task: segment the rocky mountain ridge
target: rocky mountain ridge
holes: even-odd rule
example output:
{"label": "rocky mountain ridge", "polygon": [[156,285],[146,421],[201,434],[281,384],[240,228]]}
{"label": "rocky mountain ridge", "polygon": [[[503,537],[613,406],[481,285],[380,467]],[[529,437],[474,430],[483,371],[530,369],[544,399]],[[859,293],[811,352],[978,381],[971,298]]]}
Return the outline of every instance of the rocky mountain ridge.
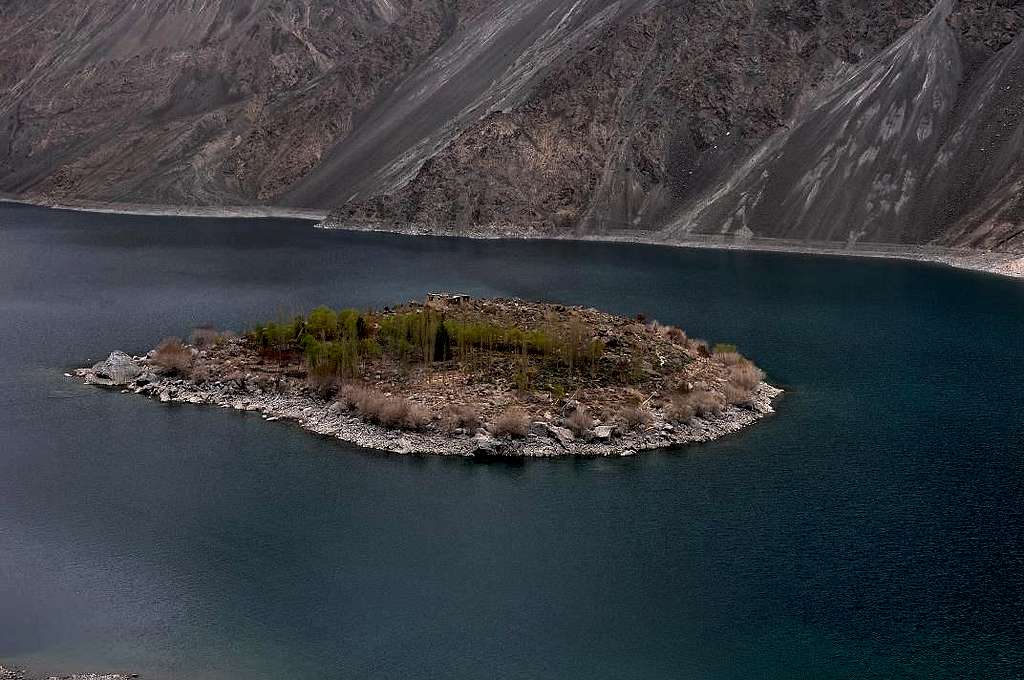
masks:
{"label": "rocky mountain ridge", "polygon": [[7,40],[0,54],[0,191],[18,196],[179,205],[271,205],[331,209],[335,224],[417,223],[438,231],[521,228],[558,235],[641,234],[681,241],[707,235],[844,242],[920,243],[1012,251],[1024,250],[1024,3],[1017,0],[688,0],[501,0],[142,0],[125,10],[113,0],[9,2],[0,18]]}

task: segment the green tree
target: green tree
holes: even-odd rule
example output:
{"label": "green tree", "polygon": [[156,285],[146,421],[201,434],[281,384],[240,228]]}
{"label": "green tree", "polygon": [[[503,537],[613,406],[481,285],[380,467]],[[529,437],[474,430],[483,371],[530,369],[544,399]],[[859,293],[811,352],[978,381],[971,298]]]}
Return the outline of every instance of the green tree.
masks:
{"label": "green tree", "polygon": [[322,341],[333,338],[337,334],[338,326],[338,316],[336,312],[325,306],[320,306],[313,310],[309,315],[307,323],[307,328],[311,333]]}

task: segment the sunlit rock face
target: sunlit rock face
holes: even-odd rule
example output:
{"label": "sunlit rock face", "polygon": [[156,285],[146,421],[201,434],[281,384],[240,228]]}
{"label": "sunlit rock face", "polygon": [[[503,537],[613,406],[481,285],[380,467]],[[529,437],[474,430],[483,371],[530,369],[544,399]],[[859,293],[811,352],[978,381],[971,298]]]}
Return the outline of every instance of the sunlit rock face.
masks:
{"label": "sunlit rock face", "polygon": [[842,3],[784,0],[282,0],[85,0],[73,3],[44,0],[13,5],[0,21],[0,192],[33,197],[195,205],[264,204],[333,209],[337,221],[388,221],[489,231],[518,225],[560,234],[637,233],[680,239],[704,235],[866,242],[932,243],[1013,250],[1023,248],[1024,2],[1014,0],[852,0]]}

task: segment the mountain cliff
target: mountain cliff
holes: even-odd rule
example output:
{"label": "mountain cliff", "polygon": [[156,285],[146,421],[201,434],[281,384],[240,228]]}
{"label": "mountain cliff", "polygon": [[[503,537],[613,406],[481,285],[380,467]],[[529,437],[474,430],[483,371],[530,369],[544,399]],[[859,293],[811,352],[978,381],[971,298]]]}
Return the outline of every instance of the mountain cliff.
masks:
{"label": "mountain cliff", "polygon": [[429,228],[532,229],[558,234],[641,233],[682,240],[705,234],[849,242],[929,243],[1016,251],[1024,248],[1024,0],[499,0],[163,0],[62,2],[2,0],[0,31],[0,191],[23,196],[190,205],[265,204],[332,209],[338,222],[419,223]]}

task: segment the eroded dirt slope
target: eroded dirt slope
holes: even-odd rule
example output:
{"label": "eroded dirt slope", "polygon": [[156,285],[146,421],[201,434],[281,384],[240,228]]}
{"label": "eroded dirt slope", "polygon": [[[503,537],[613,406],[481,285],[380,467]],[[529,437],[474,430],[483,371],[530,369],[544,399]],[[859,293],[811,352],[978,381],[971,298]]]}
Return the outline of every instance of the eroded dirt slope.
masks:
{"label": "eroded dirt slope", "polygon": [[270,204],[334,209],[338,222],[413,222],[436,228],[508,229],[509,224],[558,233],[640,232],[682,239],[701,234],[843,241],[929,243],[1015,250],[1024,248],[1024,72],[1024,0],[498,0],[141,0],[128,5],[107,0],[8,2],[0,17],[0,169],[0,191],[21,195],[172,204]]}

